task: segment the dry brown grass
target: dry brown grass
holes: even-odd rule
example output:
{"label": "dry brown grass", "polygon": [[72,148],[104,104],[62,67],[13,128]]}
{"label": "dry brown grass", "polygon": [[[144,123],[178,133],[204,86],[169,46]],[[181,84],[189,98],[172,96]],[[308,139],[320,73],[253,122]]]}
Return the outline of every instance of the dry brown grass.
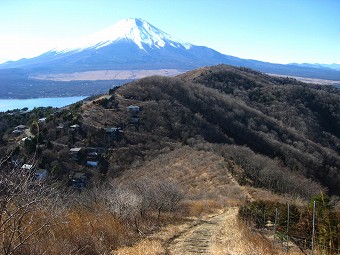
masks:
{"label": "dry brown grass", "polygon": [[183,214],[189,217],[199,217],[204,214],[210,214],[223,207],[223,203],[213,200],[187,200],[182,203],[182,208]]}
{"label": "dry brown grass", "polygon": [[145,179],[153,181],[175,180],[181,187],[187,198],[194,200],[214,200],[218,201],[227,199],[232,200],[244,200],[245,196],[238,186],[231,181],[228,175],[228,168],[227,164],[222,157],[212,152],[200,151],[186,146],[161,154],[156,158],[146,162],[143,166],[129,169],[123,175],[118,178],[118,183],[128,183],[132,180]]}
{"label": "dry brown grass", "polygon": [[308,202],[307,200],[297,197],[293,197],[289,195],[285,195],[283,194],[279,195],[267,190],[248,186],[243,187],[251,196],[254,200],[270,201],[271,202],[286,203],[293,204],[297,206],[304,206],[309,203]]}
{"label": "dry brown grass", "polygon": [[213,239],[213,243],[211,251],[211,254],[220,255],[224,254],[235,255],[279,255],[283,254],[298,255],[302,255],[303,253],[296,249],[292,250],[288,253],[284,252],[281,247],[273,247],[271,242],[269,240],[255,232],[251,231],[248,227],[238,220],[237,215],[237,209],[235,208],[231,218],[229,216],[222,226],[218,233]]}
{"label": "dry brown grass", "polygon": [[171,224],[171,223],[167,225],[162,227],[144,239],[136,243],[130,247],[120,247],[112,252],[113,255],[140,255],[138,254],[145,255],[143,254],[150,255],[167,254],[166,248],[169,241],[176,236],[183,232],[190,227],[192,221],[188,221],[184,223],[179,223]]}
{"label": "dry brown grass", "polygon": [[131,244],[136,238],[136,234],[124,223],[118,219],[112,214],[99,207],[95,210],[88,210],[85,208],[73,209],[65,210],[63,217],[56,219],[54,223],[47,231],[36,236],[35,245],[31,245],[31,254],[34,249],[34,254],[49,254],[53,255],[72,254],[108,254],[114,249],[120,246]]}
{"label": "dry brown grass", "polygon": [[164,254],[165,251],[162,244],[160,240],[151,240],[147,239],[139,242],[133,246],[131,247],[124,247],[120,248],[115,251],[112,252],[113,255],[157,255]]}

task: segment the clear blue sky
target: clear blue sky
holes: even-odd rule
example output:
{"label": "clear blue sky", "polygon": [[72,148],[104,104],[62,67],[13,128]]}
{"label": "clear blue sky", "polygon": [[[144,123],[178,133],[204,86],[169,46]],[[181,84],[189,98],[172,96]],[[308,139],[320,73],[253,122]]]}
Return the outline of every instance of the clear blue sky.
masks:
{"label": "clear blue sky", "polygon": [[279,63],[302,62],[317,63],[340,63],[340,0],[156,0],[9,0],[0,0],[0,62],[6,59],[13,59],[30,56],[39,53],[52,45],[60,39],[74,37],[91,34],[114,23],[123,18],[142,18],[162,30],[178,38],[196,45],[202,45],[210,47],[222,53],[239,57]]}

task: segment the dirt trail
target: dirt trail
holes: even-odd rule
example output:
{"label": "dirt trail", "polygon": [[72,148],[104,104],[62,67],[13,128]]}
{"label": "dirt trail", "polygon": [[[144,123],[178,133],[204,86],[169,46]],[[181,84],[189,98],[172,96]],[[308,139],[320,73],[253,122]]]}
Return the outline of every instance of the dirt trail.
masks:
{"label": "dirt trail", "polygon": [[[217,236],[221,233],[221,229],[226,226],[231,227],[236,227],[230,225],[237,221],[238,207],[228,207],[224,212],[210,216],[203,220],[198,221],[190,227],[189,227],[177,236],[170,240],[167,250],[167,255],[179,255],[202,254],[214,254],[213,249],[215,249]],[[253,199],[246,189],[238,184],[238,183],[228,171],[227,175],[231,182],[238,186],[242,192],[248,200],[253,201]]]}
{"label": "dirt trail", "polygon": [[215,234],[217,234],[224,222],[228,220],[228,218],[232,218],[236,217],[238,211],[238,207],[231,207],[222,213],[212,216],[204,220],[200,220],[195,224],[187,229],[176,237],[171,240],[167,249],[167,254],[172,255],[203,254],[211,254],[211,247],[213,238]]}

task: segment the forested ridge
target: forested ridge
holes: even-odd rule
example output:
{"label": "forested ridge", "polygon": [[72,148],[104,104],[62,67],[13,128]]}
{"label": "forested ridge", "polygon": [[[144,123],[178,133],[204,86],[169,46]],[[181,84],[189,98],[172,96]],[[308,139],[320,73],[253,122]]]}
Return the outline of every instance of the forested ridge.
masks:
{"label": "forested ridge", "polygon": [[338,89],[332,87],[315,85],[303,83],[291,78],[278,78],[267,75],[245,68],[238,68],[222,65],[192,71],[174,78],[158,77],[148,77],[122,87],[116,91],[126,98],[147,103],[141,119],[141,127],[152,133],[183,141],[202,138],[211,143],[239,145],[249,147],[253,152],[270,157],[289,169],[321,183],[333,193],[339,194],[340,180],[339,170],[340,162],[339,152],[340,148],[339,132],[340,128],[340,94]]}
{"label": "forested ridge", "polygon": [[[237,174],[240,182],[267,188],[282,193],[295,193],[296,187],[302,187],[299,194],[310,196],[318,192],[321,187],[303,184],[304,181],[318,183],[329,190],[330,194],[340,194],[340,156],[340,93],[338,88],[303,83],[291,78],[280,78],[267,75],[247,68],[219,65],[199,69],[174,77],[154,76],[138,80],[110,90],[107,96],[89,99],[84,105],[80,103],[53,113],[53,109],[38,108],[30,112],[21,112],[3,113],[0,124],[2,140],[0,148],[4,155],[13,148],[17,157],[30,158],[34,152],[40,167],[49,169],[54,168],[55,178],[62,179],[72,170],[82,171],[83,164],[76,164],[68,159],[68,150],[73,147],[113,149],[119,153],[108,153],[101,161],[99,173],[110,176],[118,176],[132,165],[157,156],[169,143],[189,146],[200,149],[212,151],[241,166],[245,172]],[[17,148],[11,133],[14,127],[24,123],[34,135],[37,131],[37,120],[46,116],[46,123],[39,124],[40,136],[27,141]],[[109,139],[105,130],[111,127],[120,128],[119,135]],[[136,114],[126,109],[130,105],[138,106],[140,110]],[[80,130],[72,130],[71,125],[78,125]],[[308,187],[315,189],[307,191]],[[38,155],[34,150],[38,148]]]}

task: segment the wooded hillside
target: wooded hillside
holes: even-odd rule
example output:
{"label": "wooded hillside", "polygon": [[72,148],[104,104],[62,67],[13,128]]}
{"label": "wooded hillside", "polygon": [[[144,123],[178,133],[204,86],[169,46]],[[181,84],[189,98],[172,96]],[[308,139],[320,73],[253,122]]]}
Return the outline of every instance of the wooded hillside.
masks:
{"label": "wooded hillside", "polygon": [[[245,146],[255,153],[272,159],[282,168],[286,168],[290,172],[298,173],[321,183],[333,193],[339,194],[340,180],[339,170],[340,164],[339,152],[340,148],[340,93],[338,89],[332,87],[307,84],[288,78],[278,78],[262,74],[246,68],[238,68],[221,65],[196,70],[174,78],[160,77],[149,77],[121,87],[115,93],[143,106],[140,124],[140,132],[148,132],[161,137],[165,137],[186,143],[194,143],[201,140],[216,144],[225,144]],[[255,183],[264,181],[257,175]],[[250,174],[256,176],[254,168]]]}

